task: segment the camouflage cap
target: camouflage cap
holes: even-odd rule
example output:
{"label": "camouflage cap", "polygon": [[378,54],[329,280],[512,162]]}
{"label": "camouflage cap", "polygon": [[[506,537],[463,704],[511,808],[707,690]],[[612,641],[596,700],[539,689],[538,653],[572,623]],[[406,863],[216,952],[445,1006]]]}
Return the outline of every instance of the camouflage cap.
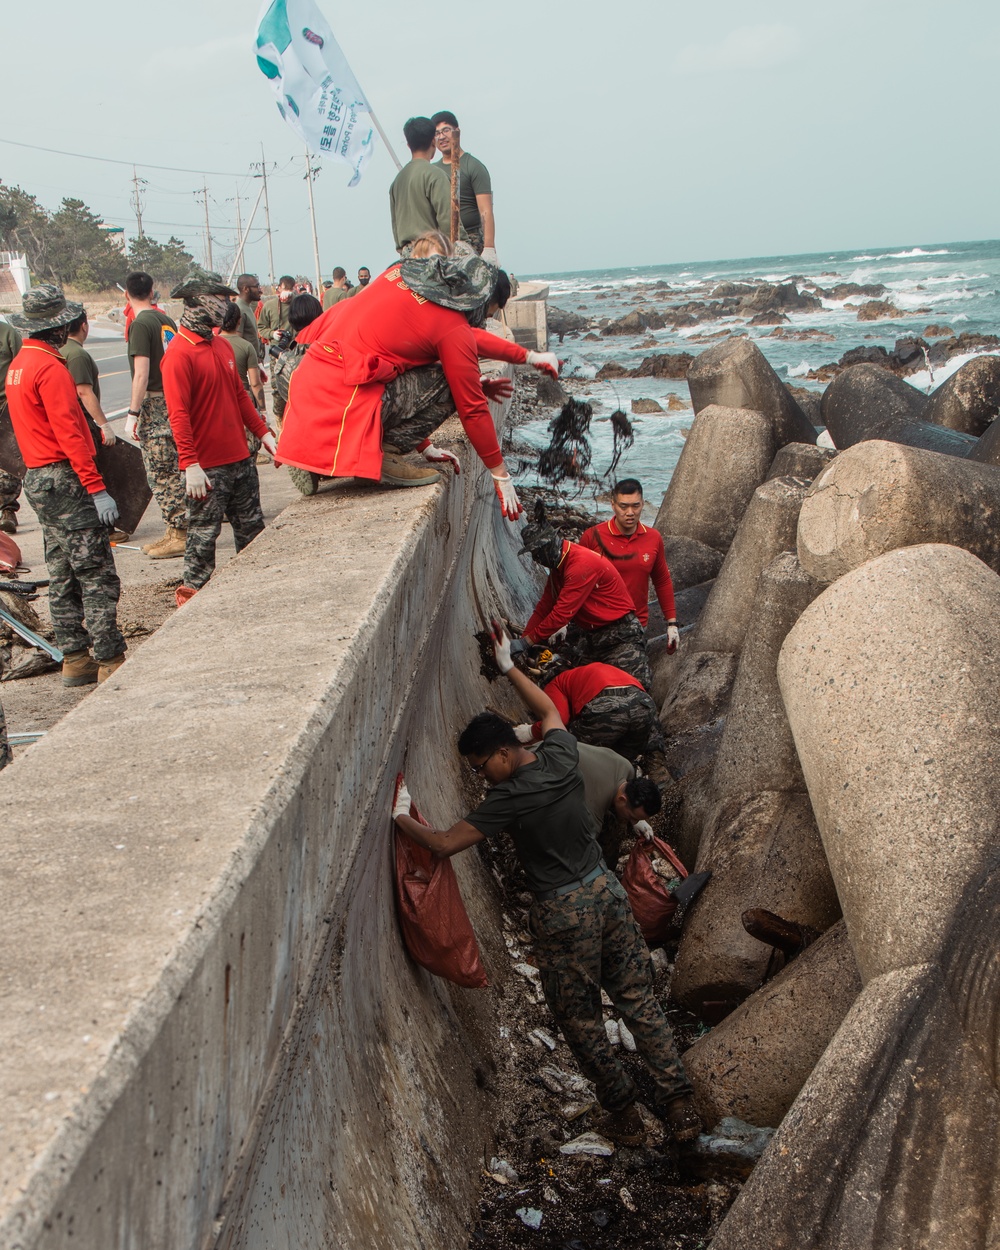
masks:
{"label": "camouflage cap", "polygon": [[182,282],[171,291],[170,297],[176,299],[192,298],[200,295],[237,296],[237,291],[227,285],[219,274],[206,270],[197,264],[193,264]]}
{"label": "camouflage cap", "polygon": [[60,287],[52,284],[40,284],[25,292],[22,298],[22,314],[10,313],[8,319],[11,325],[28,333],[56,328],[70,323],[83,314],[84,305],[67,301]]}
{"label": "camouflage cap", "polygon": [[496,281],[497,270],[473,253],[472,255],[447,257],[438,255],[421,258],[408,258],[401,263],[401,276],[410,288],[431,302],[460,312],[470,312],[485,305],[492,294]]}
{"label": "camouflage cap", "polygon": [[523,545],[518,554],[528,554],[551,543],[561,543],[558,533],[548,522],[530,522],[522,530],[521,537]]}

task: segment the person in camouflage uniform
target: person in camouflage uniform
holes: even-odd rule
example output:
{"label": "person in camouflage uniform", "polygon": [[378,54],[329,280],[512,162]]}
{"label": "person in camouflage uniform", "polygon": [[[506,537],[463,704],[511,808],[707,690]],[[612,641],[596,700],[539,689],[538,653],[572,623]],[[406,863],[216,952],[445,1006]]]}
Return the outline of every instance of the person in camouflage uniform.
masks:
{"label": "person in camouflage uniform", "polygon": [[611,1046],[603,1021],[602,987],[632,1032],[654,1081],[656,1109],[679,1141],[688,1141],[702,1129],[669,1024],[654,993],[651,957],[634,919],[624,890],[602,859],[594,818],[587,805],[576,740],[567,732],[553,701],[514,666],[506,633],[494,625],[494,651],[497,664],[541,723],[542,743],[530,749],[520,743],[510,722],[492,712],[481,713],[466,727],[458,741],[459,752],[490,787],[486,800],[446,831],[422,825],[409,814],[411,799],[401,779],[392,813],[398,829],[443,858],[507,830],[535,898],[528,916],[544,997],[583,1073],[595,1083],[598,1100],[607,1114],[598,1130],[626,1145],[645,1141],[644,1125],[635,1105],[637,1088]]}
{"label": "person in camouflage uniform", "polygon": [[264,530],[265,526],[259,495],[259,480],[252,456],[244,460],[211,468],[209,472],[211,487],[203,498],[188,498],[187,532],[183,585],[196,589],[207,583],[216,567],[216,545],[224,519],[231,523],[236,551],[240,552]]}
{"label": "person in camouflage uniform", "polygon": [[82,305],[67,303],[60,288],[46,284],[30,289],[23,297],[23,315],[11,315],[12,324],[26,332],[25,342],[9,368],[7,394],[14,431],[27,468],[24,483],[25,494],[40,522],[49,577],[49,608],[57,645],[64,651],[62,683],[74,687],[104,680],[124,661],[125,641],[116,623],[120,585],[109,540],[109,528],[118,517],[118,509],[105,487],[94,461],[94,443],[65,360],[58,351],[67,338],[69,324],[83,313]]}
{"label": "person in camouflage uniform", "polygon": [[7,734],[5,717],[2,703],[0,703],[0,771],[13,760],[13,756],[9,743]]}

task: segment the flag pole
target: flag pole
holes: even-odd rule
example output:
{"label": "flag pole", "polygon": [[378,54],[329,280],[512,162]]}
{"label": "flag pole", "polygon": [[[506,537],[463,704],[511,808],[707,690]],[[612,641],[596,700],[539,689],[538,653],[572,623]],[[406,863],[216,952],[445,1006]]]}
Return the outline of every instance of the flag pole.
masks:
{"label": "flag pole", "polygon": [[[461,153],[460,143],[457,139],[453,138],[450,157],[451,205],[450,237],[453,248],[459,237],[460,229],[459,180],[459,165]],[[453,135],[457,132],[453,131]]]}
{"label": "flag pole", "polygon": [[311,155],[307,146],[305,150],[305,155],[307,171],[306,177],[308,188],[309,204],[312,232],[316,280],[316,292],[322,290],[322,284],[316,216],[313,189],[313,172],[311,162]]}
{"label": "flag pole", "polygon": [[371,120],[394,162],[397,170],[401,170],[402,166],[378,119],[369,106],[367,110]]}

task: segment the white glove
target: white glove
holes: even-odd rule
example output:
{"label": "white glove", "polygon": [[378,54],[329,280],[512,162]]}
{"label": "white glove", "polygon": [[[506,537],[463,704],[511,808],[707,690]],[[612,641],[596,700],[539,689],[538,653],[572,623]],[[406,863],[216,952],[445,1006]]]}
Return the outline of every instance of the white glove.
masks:
{"label": "white glove", "polygon": [[528,744],[534,741],[533,724],[524,723],[515,726],[514,731],[518,741],[524,744]]}
{"label": "white glove", "polygon": [[679,642],[679,628],[674,624],[667,624],[667,644],[666,648],[667,654],[674,654],[677,650]]}
{"label": "white glove", "polygon": [[433,443],[429,443],[421,449],[422,456],[431,463],[444,464],[451,464],[456,475],[460,474],[461,468],[459,458],[453,452],[436,447]]}
{"label": "white glove", "polygon": [[188,497],[196,499],[204,499],[212,487],[209,478],[199,464],[195,463],[185,469],[186,493]]}
{"label": "white glove", "polygon": [[107,526],[113,526],[119,517],[119,510],[114,498],[105,490],[100,490],[91,496],[95,506],[101,523]]}
{"label": "white glove", "polygon": [[499,268],[499,263],[495,247],[484,247],[481,256],[482,260],[494,267]]}
{"label": "white glove", "polygon": [[539,371],[547,373],[555,379],[559,376],[560,363],[555,353],[551,352],[540,353],[529,349],[527,353],[526,363]]}
{"label": "white glove", "polygon": [[511,640],[503,626],[499,621],[492,621],[492,634],[495,660],[501,673],[507,675],[514,667],[511,651]]}
{"label": "white glove", "polygon": [[550,636],[549,640],[550,645],[555,646],[566,639],[568,631],[568,625],[567,624]]}
{"label": "white glove", "polygon": [[276,455],[276,441],[272,432],[269,430],[261,439],[261,446],[273,459]]}
{"label": "white glove", "polygon": [[397,778],[396,787],[392,811],[392,817],[394,821],[400,816],[410,814],[412,800],[404,779],[403,775],[399,774]]}
{"label": "white glove", "polygon": [[637,821],[633,826],[637,834],[643,837],[647,842],[653,840],[654,832],[650,824],[645,821]]}
{"label": "white glove", "polygon": [[126,419],[124,430],[126,438],[137,442],[137,431],[138,417],[129,412]]}
{"label": "white glove", "polygon": [[103,445],[107,447],[113,446],[117,440],[111,425],[107,423],[99,427]]}
{"label": "white glove", "polygon": [[521,516],[522,508],[517,495],[510,475],[497,476],[491,474],[504,517],[511,521],[515,521]]}

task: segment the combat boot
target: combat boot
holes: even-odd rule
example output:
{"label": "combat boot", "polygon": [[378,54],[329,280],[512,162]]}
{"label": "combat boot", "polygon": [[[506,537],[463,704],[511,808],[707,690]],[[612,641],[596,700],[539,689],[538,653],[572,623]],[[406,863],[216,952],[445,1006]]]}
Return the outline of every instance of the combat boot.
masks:
{"label": "combat boot", "polygon": [[115,671],[123,665],[126,659],[126,653],[122,652],[108,660],[99,662],[99,670],[97,676],[98,683],[102,683],[108,679]]}
{"label": "combat boot", "polygon": [[309,497],[317,493],[321,478],[318,474],[291,466],[287,466],[290,479],[302,495]]}
{"label": "combat boot", "polygon": [[96,683],[99,679],[99,665],[86,648],[72,652],[64,653],[62,665],[62,684],[66,687],[77,687]]}
{"label": "combat boot", "polygon": [[148,555],[152,549],[158,547],[164,543],[169,535],[171,527],[167,526],[163,536],[159,539],[153,541],[142,545],[142,551]]}
{"label": "combat boot", "polygon": [[146,549],[146,554],[152,559],[170,559],[184,556],[186,545],[186,530],[168,527],[166,535],[157,543]]}
{"label": "combat boot", "polygon": [[393,487],[416,487],[433,485],[441,480],[440,474],[432,469],[412,466],[399,456],[387,453],[383,457],[380,482]]}
{"label": "combat boot", "polygon": [[17,520],[15,511],[10,508],[4,508],[0,513],[0,530],[9,534],[14,534],[17,530]]}

